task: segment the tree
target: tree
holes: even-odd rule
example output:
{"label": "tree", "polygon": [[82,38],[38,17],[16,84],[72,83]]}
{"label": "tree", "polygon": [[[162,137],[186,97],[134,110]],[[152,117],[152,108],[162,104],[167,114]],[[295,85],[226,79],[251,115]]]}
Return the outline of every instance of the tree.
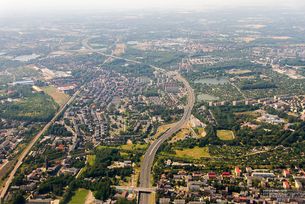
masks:
{"label": "tree", "polygon": [[14,195],[16,196],[13,196],[13,198],[12,203],[15,204],[22,204],[26,203],[26,199],[24,197],[23,192],[19,191]]}

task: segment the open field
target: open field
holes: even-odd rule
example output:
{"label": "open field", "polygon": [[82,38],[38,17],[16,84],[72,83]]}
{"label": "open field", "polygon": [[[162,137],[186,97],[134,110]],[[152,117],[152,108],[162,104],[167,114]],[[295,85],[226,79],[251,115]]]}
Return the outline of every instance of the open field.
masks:
{"label": "open field", "polygon": [[172,124],[166,124],[158,127],[158,128],[155,135],[154,134],[154,138],[158,138],[160,136],[166,131],[174,125],[174,123]]}
{"label": "open field", "polygon": [[235,137],[234,133],[230,130],[217,130],[217,136],[222,140],[233,140]]}
{"label": "open field", "polygon": [[32,120],[37,121],[46,121],[50,119],[55,113],[57,109],[57,104],[49,97],[43,94],[32,94],[27,97],[21,100],[13,102],[14,103],[4,104],[0,104],[0,113],[2,117],[10,119],[22,120],[26,120],[28,121]]}
{"label": "open field", "polygon": [[96,156],[97,155],[87,155],[87,159],[89,166],[93,166],[95,162]]}
{"label": "open field", "polygon": [[253,72],[251,70],[243,69],[232,69],[224,72],[226,72],[226,73],[234,75],[238,75],[250,73]]}
{"label": "open field", "polygon": [[215,101],[219,100],[219,98],[208,94],[198,94],[197,96],[197,100],[201,102],[202,101]]}
{"label": "open field", "polygon": [[67,102],[69,100],[69,96],[66,94],[61,92],[57,89],[55,87],[49,86],[47,87],[41,87],[42,90],[47,94],[52,97],[55,102],[61,106]]}
{"label": "open field", "polygon": [[242,40],[243,41],[247,43],[249,43],[256,40],[256,39],[257,38],[253,37],[247,36],[249,37],[243,37]]}
{"label": "open field", "polygon": [[244,112],[238,112],[233,114],[238,115],[243,115],[250,116],[256,118],[261,116],[261,113],[257,111],[248,111]]}
{"label": "open field", "polygon": [[277,40],[287,40],[291,38],[292,37],[286,36],[275,36],[271,37],[272,39]]}
{"label": "open field", "polygon": [[142,150],[147,148],[147,144],[124,144],[126,145],[122,145],[121,144],[120,149],[125,150],[130,150],[128,151],[135,150]]}
{"label": "open field", "polygon": [[89,191],[85,189],[78,189],[75,193],[75,195],[74,195],[69,203],[70,204],[84,204],[86,200],[87,194],[88,196]]}
{"label": "open field", "polygon": [[197,127],[196,129],[195,127],[195,132],[199,133],[197,134],[199,138],[202,138],[206,136],[206,133],[205,128],[201,127]]}
{"label": "open field", "polygon": [[180,140],[184,140],[187,135],[191,135],[191,131],[189,129],[183,128],[185,129],[182,129],[178,132],[177,132],[173,138],[172,137],[171,142],[175,142]]}
{"label": "open field", "polygon": [[184,158],[196,159],[205,158],[209,158],[211,157],[209,153],[209,148],[207,147],[202,147],[204,148],[199,147],[195,147],[191,149],[176,150],[176,156]]}

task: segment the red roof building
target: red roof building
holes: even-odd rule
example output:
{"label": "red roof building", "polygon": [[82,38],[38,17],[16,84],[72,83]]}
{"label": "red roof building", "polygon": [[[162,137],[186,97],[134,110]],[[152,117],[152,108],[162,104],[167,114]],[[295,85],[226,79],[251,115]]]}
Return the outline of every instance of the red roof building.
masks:
{"label": "red roof building", "polygon": [[239,167],[235,167],[234,173],[236,177],[240,177],[241,173],[241,171]]}
{"label": "red roof building", "polygon": [[211,179],[215,179],[217,176],[215,172],[209,172],[208,174],[208,178]]}
{"label": "red roof building", "polygon": [[223,177],[221,178],[230,178],[231,177],[231,173],[229,172],[223,172],[221,176]]}
{"label": "red roof building", "polygon": [[290,186],[289,182],[285,180],[284,182],[283,180],[283,188],[285,189],[289,189],[290,187]]}
{"label": "red roof building", "polygon": [[290,170],[284,169],[283,172],[283,176],[285,177],[289,177],[290,175]]}

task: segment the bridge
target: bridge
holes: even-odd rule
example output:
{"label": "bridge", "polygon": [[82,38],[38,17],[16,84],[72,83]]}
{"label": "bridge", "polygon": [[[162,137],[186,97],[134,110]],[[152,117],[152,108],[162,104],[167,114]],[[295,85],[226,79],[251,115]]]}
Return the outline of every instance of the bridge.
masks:
{"label": "bridge", "polygon": [[156,192],[156,189],[158,188],[154,187],[147,188],[143,187],[139,187],[123,186],[113,186],[116,190],[121,191],[137,192],[138,193],[152,193]]}

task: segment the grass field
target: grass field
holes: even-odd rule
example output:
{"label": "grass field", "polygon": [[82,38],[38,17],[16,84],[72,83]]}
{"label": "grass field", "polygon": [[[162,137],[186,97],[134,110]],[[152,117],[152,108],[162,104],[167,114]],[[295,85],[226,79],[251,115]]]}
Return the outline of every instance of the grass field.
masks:
{"label": "grass field", "polygon": [[57,88],[50,86],[46,87],[40,87],[45,93],[52,97],[55,102],[61,106],[65,104],[69,99],[69,96],[67,94],[60,92]]}
{"label": "grass field", "polygon": [[197,127],[196,129],[195,127],[195,131],[200,139],[201,138],[202,138],[206,136],[206,133],[205,128],[201,127]]}
{"label": "grass field", "polygon": [[227,73],[235,75],[238,75],[250,73],[253,71],[245,69],[244,70],[242,69],[232,69],[225,72]]}
{"label": "grass field", "polygon": [[86,198],[89,192],[89,190],[83,189],[78,189],[75,193],[75,195],[74,195],[69,203],[70,204],[84,204],[86,200]]}
{"label": "grass field", "polygon": [[261,116],[261,113],[260,113],[256,111],[247,111],[245,112],[238,112],[234,114],[237,115],[243,115],[250,116],[256,118]]}
{"label": "grass field", "polygon": [[209,158],[211,157],[209,153],[209,148],[207,147],[202,147],[204,148],[199,147],[195,147],[191,149],[176,150],[176,156],[183,158],[197,159],[204,158]]}
{"label": "grass field", "polygon": [[0,104],[0,115],[5,118],[21,120],[26,120],[45,121],[49,120],[55,113],[57,109],[57,105],[49,96],[42,94],[36,93],[38,94],[31,94],[22,100],[7,104]]}
{"label": "grass field", "polygon": [[124,144],[126,145],[122,145],[121,144],[120,149],[125,150],[130,150],[128,151],[135,150],[142,150],[147,148],[147,144]]}
{"label": "grass field", "polygon": [[220,138],[222,140],[228,140],[226,141],[230,140],[233,140],[235,137],[234,133],[232,132],[234,131],[228,130],[217,130],[217,134],[218,138]]}
{"label": "grass field", "polygon": [[174,125],[174,123],[170,124],[166,124],[158,127],[158,128],[155,135],[153,136],[156,138],[160,137],[162,134]]}
{"label": "grass field", "polygon": [[192,132],[188,129],[184,129],[186,128],[182,129],[178,132],[177,133],[171,140],[171,142],[174,142],[185,139],[186,134],[187,135],[190,135],[191,133]]}
{"label": "grass field", "polygon": [[96,156],[97,155],[87,155],[87,159],[89,166],[93,166],[95,162]]}

